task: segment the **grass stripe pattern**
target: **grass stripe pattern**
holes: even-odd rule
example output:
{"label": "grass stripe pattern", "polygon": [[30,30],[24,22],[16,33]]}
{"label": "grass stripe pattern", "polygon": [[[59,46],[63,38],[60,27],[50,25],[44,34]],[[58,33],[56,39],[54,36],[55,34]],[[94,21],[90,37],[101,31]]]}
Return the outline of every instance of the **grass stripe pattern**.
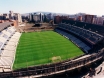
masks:
{"label": "grass stripe pattern", "polygon": [[[55,62],[55,60],[59,60],[57,61],[56,62],[57,62],[69,59],[83,54],[83,51],[82,51],[75,45],[70,41],[59,34],[53,31],[44,31],[40,32],[37,32],[23,33],[20,38],[19,43],[17,47],[15,61],[13,67],[14,71],[16,69],[24,68],[30,66],[45,64],[49,63],[53,63],[53,61]],[[59,56],[59,59],[58,58]]]}

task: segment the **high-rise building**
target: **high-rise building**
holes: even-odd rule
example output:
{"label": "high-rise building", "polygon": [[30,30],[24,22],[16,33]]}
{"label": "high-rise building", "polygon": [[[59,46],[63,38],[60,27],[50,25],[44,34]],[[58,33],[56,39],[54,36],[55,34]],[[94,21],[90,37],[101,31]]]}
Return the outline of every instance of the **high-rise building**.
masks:
{"label": "high-rise building", "polygon": [[93,18],[93,24],[97,24],[97,18]]}
{"label": "high-rise building", "polygon": [[4,16],[3,20],[8,20],[9,18],[9,14],[5,13],[4,15],[3,13],[3,18]]}
{"label": "high-rise building", "polygon": [[14,16],[13,16],[15,19],[16,20],[20,23],[22,23],[22,19],[21,14],[17,13],[14,13]]}
{"label": "high-rise building", "polygon": [[85,18],[85,22],[88,23],[93,23],[93,21],[94,15],[87,15],[86,13]]}
{"label": "high-rise building", "polygon": [[77,20],[81,22],[82,20],[82,16],[78,16],[77,19]]}
{"label": "high-rise building", "polygon": [[0,20],[3,20],[3,14],[0,14]]}
{"label": "high-rise building", "polygon": [[54,17],[52,13],[48,13],[50,14],[47,14],[47,18],[49,21],[54,19]]}
{"label": "high-rise building", "polygon": [[33,22],[43,22],[43,14],[41,13],[34,13],[33,16]]}
{"label": "high-rise building", "polygon": [[14,17],[14,15],[13,11],[9,11],[9,18],[10,20],[14,20],[13,15]]}
{"label": "high-rise building", "polygon": [[55,16],[54,19],[54,23],[57,24],[61,23],[62,19],[62,17],[60,16]]}
{"label": "high-rise building", "polygon": [[103,25],[103,17],[97,17],[97,23],[95,24],[102,25]]}
{"label": "high-rise building", "polygon": [[32,22],[33,20],[33,14],[31,12],[29,15],[29,21]]}

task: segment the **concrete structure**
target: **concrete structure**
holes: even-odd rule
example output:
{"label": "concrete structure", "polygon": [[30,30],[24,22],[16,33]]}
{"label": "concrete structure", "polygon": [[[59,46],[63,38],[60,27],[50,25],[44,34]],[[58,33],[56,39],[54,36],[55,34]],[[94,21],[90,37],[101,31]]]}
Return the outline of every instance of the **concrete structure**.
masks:
{"label": "concrete structure", "polygon": [[9,11],[9,19],[12,19],[13,20],[14,13],[12,12],[14,11]]}
{"label": "concrete structure", "polygon": [[88,23],[93,23],[93,21],[94,15],[85,15],[85,22]]}
{"label": "concrete structure", "polygon": [[54,20],[54,17],[52,13],[50,13],[46,15],[47,18],[50,22],[50,20]]}
{"label": "concrete structure", "polygon": [[40,22],[40,15],[35,15],[37,14],[33,15],[33,18],[34,22]]}
{"label": "concrete structure", "polygon": [[17,19],[18,23],[22,23],[22,19],[21,14],[17,13],[14,13],[14,17],[16,21]]}
{"label": "concrete structure", "polygon": [[82,21],[82,16],[78,16],[77,19],[78,21]]}
{"label": "concrete structure", "polygon": [[91,24],[96,24],[97,22],[97,18],[93,18],[93,23]]}
{"label": "concrete structure", "polygon": [[97,17],[97,21],[96,24],[101,25],[103,25],[103,22],[104,18],[102,17]]}
{"label": "concrete structure", "polygon": [[32,22],[33,20],[33,14],[31,12],[29,15],[29,21]]}
{"label": "concrete structure", "polygon": [[22,19],[21,14],[17,13],[18,15],[18,22],[21,23],[22,23]]}
{"label": "concrete structure", "polygon": [[104,18],[102,17],[95,17],[97,18],[93,18],[93,24],[102,25],[104,25]]}
{"label": "concrete structure", "polygon": [[76,13],[78,14],[70,15],[69,14],[69,19],[72,20],[74,20],[84,22],[85,20],[85,15],[87,14],[83,13]]}
{"label": "concrete structure", "polygon": [[4,15],[3,13],[3,20],[8,20],[9,18],[9,14],[5,13]]}
{"label": "concrete structure", "polygon": [[18,26],[19,23],[22,23],[22,19],[21,14],[17,13],[13,13],[13,11],[9,11],[9,13],[0,14],[0,23],[9,22],[13,22],[13,26]]}
{"label": "concrete structure", "polygon": [[38,22],[43,22],[43,17],[45,16],[41,13],[34,13],[33,16],[33,21],[37,23]]}
{"label": "concrete structure", "polygon": [[54,23],[57,24],[61,23],[62,19],[61,16],[55,16],[54,19]]}
{"label": "concrete structure", "polygon": [[0,20],[4,19],[3,18],[3,14],[0,14]]}

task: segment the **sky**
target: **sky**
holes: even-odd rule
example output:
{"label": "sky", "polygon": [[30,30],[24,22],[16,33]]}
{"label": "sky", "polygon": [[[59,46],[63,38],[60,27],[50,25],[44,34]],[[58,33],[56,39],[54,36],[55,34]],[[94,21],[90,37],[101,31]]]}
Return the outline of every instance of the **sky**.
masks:
{"label": "sky", "polygon": [[63,13],[69,14],[84,13],[98,15],[104,15],[104,9],[103,11],[104,7],[104,0],[0,0],[0,13],[9,13],[9,10],[11,10],[16,13],[22,13],[20,14],[33,12],[40,11],[48,12]]}

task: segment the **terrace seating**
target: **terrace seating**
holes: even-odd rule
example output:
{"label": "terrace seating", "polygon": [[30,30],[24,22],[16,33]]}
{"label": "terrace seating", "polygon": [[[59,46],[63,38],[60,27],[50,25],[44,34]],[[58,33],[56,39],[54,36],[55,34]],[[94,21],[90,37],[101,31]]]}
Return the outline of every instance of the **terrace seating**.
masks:
{"label": "terrace seating", "polygon": [[104,37],[104,26],[103,26],[92,24],[87,23],[83,22],[76,21],[70,20],[62,20],[62,23],[64,23],[72,25],[76,25],[78,27],[85,29],[90,30],[99,34],[103,35]]}
{"label": "terrace seating", "polygon": [[10,28],[7,28],[2,31],[1,32],[0,39],[0,43],[3,45],[0,46],[0,50],[3,48],[4,44],[8,43],[7,42],[10,38],[15,32],[15,29],[12,27],[8,27]]}
{"label": "terrace seating", "polygon": [[68,39],[69,39],[75,44],[79,47],[83,49],[84,51],[88,53],[88,52],[91,48],[86,44],[74,36],[70,34],[65,32],[58,29],[55,29],[56,32],[62,35]]}
{"label": "terrace seating", "polygon": [[18,43],[19,39],[21,35],[22,34],[18,32],[14,32],[17,30],[13,27],[9,27],[7,28],[2,31],[1,30],[0,39],[0,59],[1,57],[0,61],[0,65],[1,71],[0,69],[1,73],[3,71],[10,71],[12,68],[14,61],[16,49],[16,47]]}
{"label": "terrace seating", "polygon": [[0,50],[1,50],[6,42],[6,39],[2,37],[0,37]]}
{"label": "terrace seating", "polygon": [[14,46],[18,43],[16,42],[10,42],[10,41],[6,43],[6,45],[10,46]]}
{"label": "terrace seating", "polygon": [[3,56],[8,57],[10,56],[11,58],[11,54],[13,57],[15,55],[15,51],[13,51],[3,50],[2,53],[2,57],[5,57]]}
{"label": "terrace seating", "polygon": [[7,45],[3,48],[5,49],[3,50],[14,51],[16,47],[15,46],[11,46]]}
{"label": "terrace seating", "polygon": [[[70,29],[68,29],[68,24],[62,24],[64,23],[60,24],[59,24],[58,28],[60,28],[68,31],[80,37],[91,44],[92,45],[94,45],[98,42],[104,38],[103,36],[96,33],[82,28],[75,26],[70,26],[69,24]],[[66,26],[67,26],[67,27],[66,28]]]}

